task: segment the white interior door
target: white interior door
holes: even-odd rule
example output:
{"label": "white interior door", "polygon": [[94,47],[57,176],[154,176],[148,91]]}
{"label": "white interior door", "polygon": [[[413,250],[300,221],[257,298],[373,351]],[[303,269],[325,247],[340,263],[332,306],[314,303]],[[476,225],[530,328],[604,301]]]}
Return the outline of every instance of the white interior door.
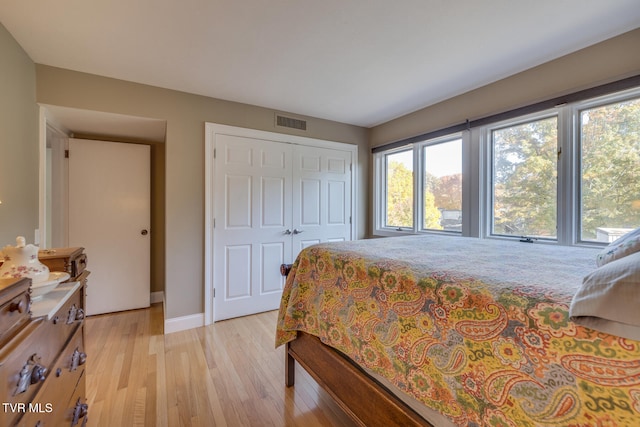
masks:
{"label": "white interior door", "polygon": [[293,212],[293,248],[292,261],[296,258],[299,251],[313,244],[324,242],[351,240],[351,207],[352,203],[351,192],[351,152],[310,146],[296,146],[294,150],[293,172],[293,185],[294,189],[292,206]]}
{"label": "white interior door", "polygon": [[150,303],[150,169],[149,146],[102,141],[69,139],[69,245],[84,247],[88,256],[88,268],[91,272],[87,291],[86,310],[89,315],[147,307]]}
{"label": "white interior door", "polygon": [[252,138],[226,135],[218,135],[215,142],[216,161],[215,174],[215,189],[216,199],[214,233],[214,282],[215,286],[214,311],[214,321],[271,310],[278,306],[285,281],[279,272],[279,266],[288,260],[291,252],[291,221],[291,145]]}
{"label": "white interior door", "polygon": [[205,295],[211,295],[211,305],[204,305],[211,322],[275,309],[279,306],[285,279],[280,273],[280,264],[294,262],[300,250],[315,243],[353,239],[352,209],[353,175],[352,165],[358,152],[349,145],[213,124],[207,140],[207,224],[206,249],[208,262],[205,267]]}

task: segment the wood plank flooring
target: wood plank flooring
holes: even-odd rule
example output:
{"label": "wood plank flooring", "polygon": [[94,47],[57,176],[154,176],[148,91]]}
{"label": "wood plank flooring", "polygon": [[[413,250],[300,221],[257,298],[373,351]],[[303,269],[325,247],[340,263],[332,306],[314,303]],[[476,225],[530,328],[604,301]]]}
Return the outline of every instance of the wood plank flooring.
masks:
{"label": "wood plank flooring", "polygon": [[274,350],[276,311],[219,322],[210,326],[164,335],[162,305],[155,305],[148,309],[88,317],[85,324],[87,363],[88,426],[152,426],[165,427],[188,426],[305,426],[340,426],[351,427],[355,425],[302,368],[296,365],[296,386],[287,389],[284,384],[284,347]]}

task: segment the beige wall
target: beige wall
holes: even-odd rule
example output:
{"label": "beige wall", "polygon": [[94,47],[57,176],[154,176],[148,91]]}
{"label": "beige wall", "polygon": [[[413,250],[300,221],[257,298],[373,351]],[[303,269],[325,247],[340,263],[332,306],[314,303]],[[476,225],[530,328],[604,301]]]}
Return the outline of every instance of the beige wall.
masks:
{"label": "beige wall", "polygon": [[0,202],[0,249],[8,244],[15,244],[15,236],[24,235],[29,243],[33,243],[38,226],[39,168],[38,128],[39,114],[35,99],[35,65],[0,23]]}
{"label": "beige wall", "polygon": [[[274,110],[215,99],[41,65],[36,65],[37,101],[41,103],[166,120],[167,126],[165,149],[165,253],[166,259],[165,280],[166,318],[174,318],[203,312],[204,236],[204,122],[211,122],[262,130],[282,132],[274,127]],[[292,134],[359,145],[359,185],[366,189],[369,157],[367,131],[362,128],[308,117],[308,132],[291,131]],[[358,217],[358,237],[363,237],[368,226],[366,218],[368,199],[367,192],[362,190],[357,203]]]}

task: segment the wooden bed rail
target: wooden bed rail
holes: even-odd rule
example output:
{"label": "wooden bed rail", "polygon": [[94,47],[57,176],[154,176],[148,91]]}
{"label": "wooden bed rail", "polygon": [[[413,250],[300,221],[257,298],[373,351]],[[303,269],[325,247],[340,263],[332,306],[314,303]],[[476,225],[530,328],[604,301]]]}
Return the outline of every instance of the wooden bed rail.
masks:
{"label": "wooden bed rail", "polygon": [[369,376],[359,367],[339,352],[323,344],[318,338],[311,335],[298,332],[298,338],[286,344],[285,382],[287,387],[293,386],[295,381],[295,362],[297,361],[357,424],[364,427],[377,425],[384,426],[411,426],[434,427],[377,381]]}

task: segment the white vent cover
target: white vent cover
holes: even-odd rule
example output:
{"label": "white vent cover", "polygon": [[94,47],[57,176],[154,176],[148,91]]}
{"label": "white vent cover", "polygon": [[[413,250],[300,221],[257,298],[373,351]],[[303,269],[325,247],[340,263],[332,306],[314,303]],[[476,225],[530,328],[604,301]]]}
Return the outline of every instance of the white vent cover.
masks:
{"label": "white vent cover", "polygon": [[307,121],[280,115],[276,115],[276,126],[289,128],[301,130],[306,131],[307,129]]}

